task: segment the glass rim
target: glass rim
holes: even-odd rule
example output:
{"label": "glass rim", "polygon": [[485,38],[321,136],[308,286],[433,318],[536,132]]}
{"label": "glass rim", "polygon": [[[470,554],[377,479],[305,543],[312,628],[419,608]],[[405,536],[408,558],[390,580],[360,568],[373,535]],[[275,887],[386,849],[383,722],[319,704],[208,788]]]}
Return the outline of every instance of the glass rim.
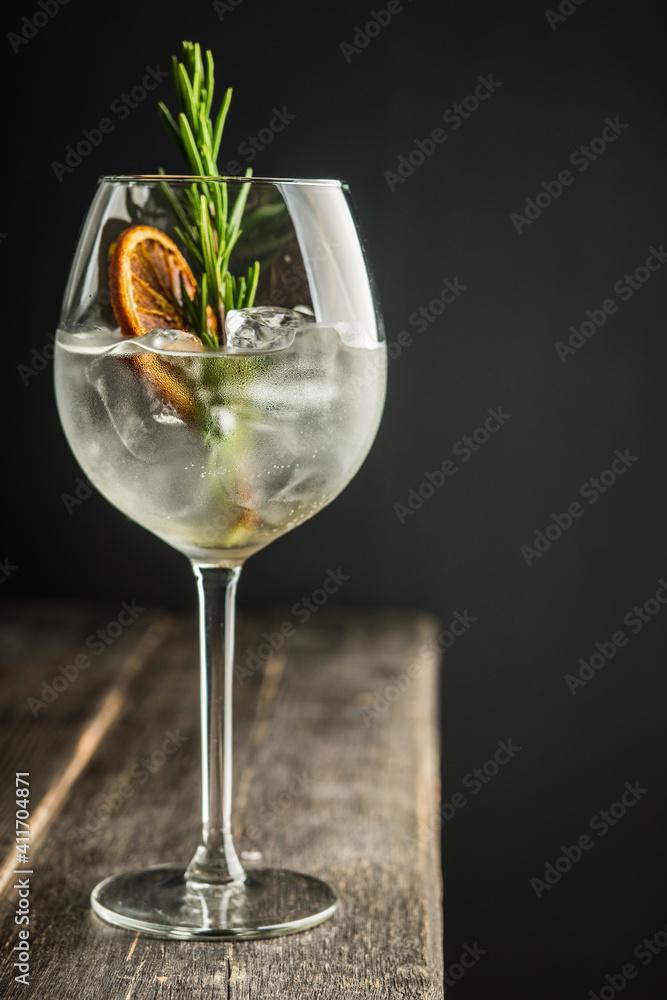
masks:
{"label": "glass rim", "polygon": [[98,183],[108,183],[131,184],[165,182],[189,184],[195,182],[221,182],[225,183],[234,182],[242,184],[254,184],[320,186],[339,188],[347,188],[346,182],[335,179],[323,179],[275,178],[269,177],[214,175],[153,174],[141,175],[103,175],[99,177]]}

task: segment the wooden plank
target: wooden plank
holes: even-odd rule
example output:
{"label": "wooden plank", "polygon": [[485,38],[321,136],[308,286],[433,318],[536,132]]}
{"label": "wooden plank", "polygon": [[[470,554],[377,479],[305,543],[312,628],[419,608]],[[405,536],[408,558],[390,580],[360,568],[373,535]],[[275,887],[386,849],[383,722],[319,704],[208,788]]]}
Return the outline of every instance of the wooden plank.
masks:
{"label": "wooden plank", "polygon": [[[327,608],[296,629],[292,642],[270,655],[262,670],[251,670],[235,684],[235,820],[237,843],[246,861],[288,867],[322,877],[337,888],[343,902],[333,919],[309,932],[285,938],[235,943],[165,942],[110,928],[92,916],[87,899],[91,888],[104,875],[145,864],[189,859],[197,838],[199,798],[197,654],[194,621],[147,619],[146,635],[163,628],[164,634],[133,672],[127,666],[142,638],[126,648],[104,693],[89,698],[98,679],[83,671],[59,710],[78,719],[77,734],[94,719],[125,669],[122,702],[48,826],[33,857],[31,908],[31,988],[40,998],[181,998],[186,996],[244,998],[441,997],[442,959],[437,839],[431,828],[438,809],[436,730],[436,665],[423,648],[436,633],[432,620],[414,613],[352,612]],[[2,903],[4,950],[0,997],[13,997],[26,988],[13,982],[11,947],[16,941],[15,894],[10,885]],[[10,779],[32,752],[36,769],[46,768],[46,728],[34,718],[30,737],[3,754]],[[248,650],[259,650],[263,631],[276,632],[290,614],[242,619],[236,661],[244,667]],[[61,648],[76,649],[89,624],[63,617]],[[47,777],[51,789],[67,763],[64,749]]]}
{"label": "wooden plank", "polygon": [[[13,760],[17,771],[30,771],[32,802],[44,804],[50,813],[57,805],[53,798],[45,799],[49,790],[63,794],[85,766],[97,740],[101,739],[122,708],[128,684],[176,625],[175,619],[128,601],[127,608],[104,606],[24,605],[5,602],[0,613],[0,667],[3,679],[0,691],[0,758]],[[14,843],[14,787],[7,779],[0,788],[0,858],[5,857]],[[33,833],[40,829],[33,814]],[[118,622],[119,613],[126,624]]]}

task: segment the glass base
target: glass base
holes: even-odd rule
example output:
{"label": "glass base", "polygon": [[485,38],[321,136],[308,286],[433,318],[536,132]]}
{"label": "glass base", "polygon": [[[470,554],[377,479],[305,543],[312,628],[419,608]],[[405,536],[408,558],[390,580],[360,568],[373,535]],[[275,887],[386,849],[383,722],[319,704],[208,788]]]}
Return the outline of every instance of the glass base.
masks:
{"label": "glass base", "polygon": [[275,869],[252,869],[246,872],[244,882],[222,885],[197,885],[186,880],[183,866],[166,864],[107,878],[96,886],[91,895],[92,908],[99,917],[113,925],[163,938],[192,939],[249,939],[291,934],[316,926],[334,913],[338,903],[338,896],[327,884],[316,878],[294,872]]}

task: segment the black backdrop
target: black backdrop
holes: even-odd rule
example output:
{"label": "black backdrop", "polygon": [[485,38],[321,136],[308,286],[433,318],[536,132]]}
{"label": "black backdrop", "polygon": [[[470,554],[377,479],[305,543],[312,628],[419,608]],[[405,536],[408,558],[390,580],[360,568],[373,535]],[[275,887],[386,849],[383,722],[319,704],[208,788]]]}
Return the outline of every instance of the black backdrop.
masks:
{"label": "black backdrop", "polygon": [[[442,656],[446,967],[476,943],[485,954],[449,991],[468,998],[659,997],[667,980],[665,872],[665,604],[664,462],[665,130],[663,35],[658,4],[566,0],[546,11],[543,3],[342,2],[334,4],[191,1],[178,7],[118,0],[112,5],[23,1],[6,7],[3,62],[4,187],[2,217],[5,444],[3,596],[138,600],[192,608],[194,592],[187,561],[94,496],[68,506],[80,475],[57,423],[48,350],[79,226],[100,174],[182,169],[154,113],[155,97],[174,103],[169,80],[131,109],[121,103],[152,67],[165,71],[182,38],[198,40],[215,52],[219,84],[236,88],[221,162],[249,163],[246,140],[268,126],[276,107],[294,117],[251,162],[257,176],[344,177],[351,185],[375,266],[392,352],[387,409],[375,447],[357,478],[331,507],[251,560],[241,587],[242,605],[298,600],[339,566],[350,578],[337,597],[348,604],[430,608],[446,628],[456,613],[476,619]],[[67,174],[52,167],[106,116],[115,129]],[[521,748],[477,787],[473,770],[494,757],[499,740]]]}

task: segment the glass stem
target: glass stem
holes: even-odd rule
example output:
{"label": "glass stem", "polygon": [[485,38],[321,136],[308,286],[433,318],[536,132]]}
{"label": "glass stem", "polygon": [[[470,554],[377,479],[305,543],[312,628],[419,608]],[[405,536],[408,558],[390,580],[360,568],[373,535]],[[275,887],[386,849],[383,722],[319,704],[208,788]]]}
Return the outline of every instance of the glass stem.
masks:
{"label": "glass stem", "polygon": [[198,586],[201,678],[202,834],[201,842],[186,872],[186,880],[196,884],[220,885],[244,881],[244,872],[233,845],[231,822],[232,800],[232,706],[235,606],[236,588],[241,569],[192,563]]}

